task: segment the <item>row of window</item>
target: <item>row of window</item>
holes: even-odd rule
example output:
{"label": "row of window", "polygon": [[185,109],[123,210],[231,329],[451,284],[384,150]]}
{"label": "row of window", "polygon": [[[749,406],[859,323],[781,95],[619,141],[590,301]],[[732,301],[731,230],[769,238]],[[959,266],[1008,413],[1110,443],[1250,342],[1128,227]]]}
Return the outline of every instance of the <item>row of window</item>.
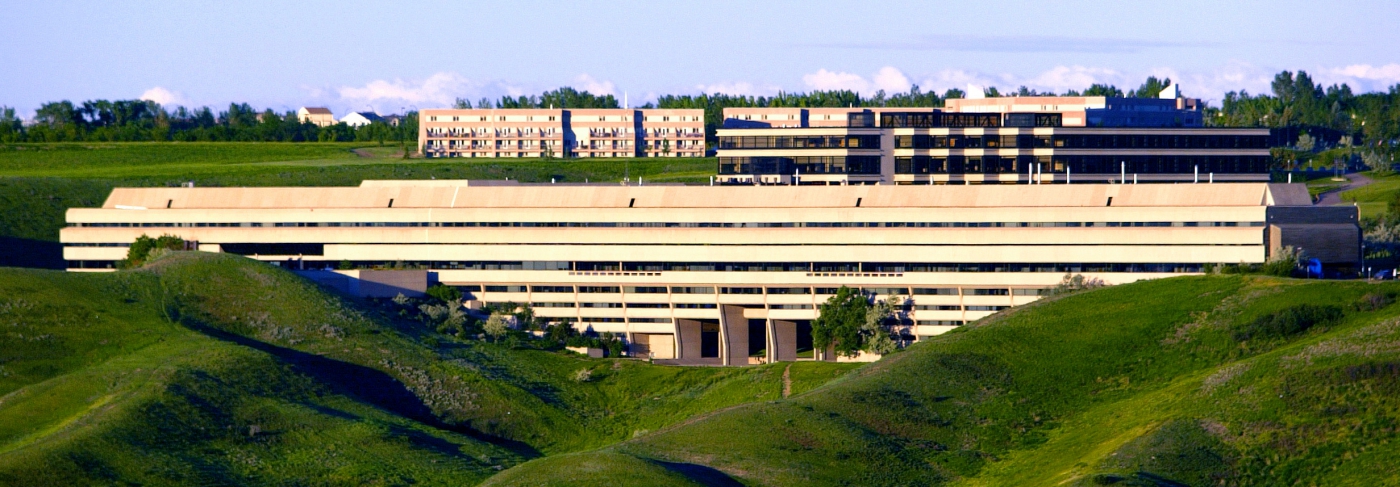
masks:
{"label": "row of window", "polygon": [[[288,222],[266,223],[249,222],[201,223],[145,222],[135,223],[70,223],[68,226],[94,228],[205,228],[240,227],[261,228],[266,227],[289,228],[430,227],[453,228],[834,228],[1054,228],[1069,227],[1100,228],[1127,227],[1207,227],[1262,226],[1264,222],[1225,222],[1215,221],[1095,222],[985,222]],[[68,246],[125,246],[130,244],[115,244],[69,243]],[[903,163],[914,164],[920,160],[916,158]]]}
{"label": "row of window", "polygon": [[916,156],[895,158],[895,174],[959,174],[978,173],[989,174],[1012,173],[1023,174],[1033,169],[1043,172],[1081,174],[1110,174],[1124,172],[1131,174],[1264,174],[1269,172],[1271,161],[1269,156],[1037,156],[1025,155],[1006,157],[989,155],[985,156]]}
{"label": "row of window", "polygon": [[[707,271],[732,272],[900,273],[913,272],[1003,272],[1072,273],[1089,272],[1112,273],[1200,273],[1205,265],[1200,263],[958,263],[741,263],[581,262],[550,264],[544,261],[335,261],[297,260],[295,267],[307,269],[333,269],[347,264],[354,268],[413,268],[443,270],[561,270],[584,271]],[[68,268],[112,268],[114,261],[104,260],[69,260]],[[318,255],[311,252],[298,255]]]}
{"label": "row of window", "polygon": [[962,135],[895,135],[895,148],[933,149],[942,148],[955,149],[964,148],[1023,148],[1108,149],[1268,149],[1268,135],[1262,135],[1113,134],[995,135],[970,136]]}
{"label": "row of window", "polygon": [[[625,308],[630,309],[669,309],[673,308],[680,309],[716,309],[718,304],[712,303],[657,303],[626,303]],[[578,303],[576,307],[574,303],[566,302],[532,302],[531,307],[539,308],[624,308],[623,303]],[[812,304],[769,304],[766,309],[775,310],[810,310],[815,308]]]}
{"label": "row of window", "polygon": [[[761,295],[835,295],[840,288],[830,287],[766,287],[622,286],[512,285],[459,285],[453,286],[466,293],[486,292],[491,293],[573,293],[575,288],[580,293],[603,294],[668,294],[698,294]],[[908,287],[857,287],[852,288],[864,294],[880,296],[892,295],[971,296],[1043,296],[1047,290],[1039,288],[969,288],[947,287],[932,288]],[[619,303],[584,303],[583,307],[621,307]],[[663,303],[628,304],[627,307],[668,307]],[[535,304],[538,307],[561,307]]]}
{"label": "row of window", "polygon": [[912,307],[916,311],[922,310],[935,311],[1000,311],[1011,307],[1009,306],[983,305],[916,305]]}
{"label": "row of window", "polygon": [[[956,113],[934,112],[886,112],[880,114],[880,126],[884,128],[894,128],[973,127],[997,127],[1002,125],[1002,115],[997,113]],[[1055,117],[1048,117],[1042,120],[1047,124],[1054,123]],[[1042,121],[1033,120],[1033,123]],[[1057,124],[1047,126],[1057,126]]]}
{"label": "row of window", "polygon": [[[692,271],[715,272],[785,272],[854,273],[960,272],[1122,272],[1149,273],[1199,273],[1203,264],[1187,263],[953,263],[893,263],[771,262],[765,263],[743,262],[588,262],[520,261],[355,261],[350,263],[361,268],[392,267],[398,264],[412,267],[447,270],[535,270],[681,272]],[[316,265],[308,262],[307,266]]]}
{"label": "row of window", "polygon": [[719,149],[815,149],[847,148],[856,149],[880,149],[880,135],[834,135],[832,136],[724,136],[719,138]]}
{"label": "row of window", "polygon": [[779,174],[788,175],[827,174],[880,175],[880,156],[797,156],[793,157],[718,157],[718,173],[722,175],[737,174]]}

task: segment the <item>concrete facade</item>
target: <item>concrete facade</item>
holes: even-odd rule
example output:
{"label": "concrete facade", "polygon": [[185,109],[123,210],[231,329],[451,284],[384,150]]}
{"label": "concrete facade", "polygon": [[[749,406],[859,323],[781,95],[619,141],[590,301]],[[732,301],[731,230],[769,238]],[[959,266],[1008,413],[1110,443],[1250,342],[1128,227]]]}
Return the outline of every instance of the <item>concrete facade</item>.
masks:
{"label": "concrete facade", "polygon": [[[418,268],[428,281],[460,287],[472,301],[530,303],[541,319],[586,330],[618,333],[653,358],[688,364],[741,365],[766,361],[819,359],[811,349],[810,326],[819,306],[842,285],[906,300],[900,332],[911,340],[936,335],[1009,307],[1033,302],[1070,272],[1115,284],[1202,272],[1207,264],[1264,262],[1277,245],[1298,245],[1333,266],[1353,266],[1359,241],[1355,207],[1313,207],[1305,186],[1261,183],[1150,185],[1125,184],[922,186],[652,186],[513,184],[442,181],[366,181],[359,187],[307,188],[117,188],[100,208],[70,208],[61,238],[71,271],[108,271],[138,236],[172,234],[197,243],[200,250],[237,253],[273,264],[356,277],[385,268]],[[408,289],[408,281],[375,278],[386,285]]]}

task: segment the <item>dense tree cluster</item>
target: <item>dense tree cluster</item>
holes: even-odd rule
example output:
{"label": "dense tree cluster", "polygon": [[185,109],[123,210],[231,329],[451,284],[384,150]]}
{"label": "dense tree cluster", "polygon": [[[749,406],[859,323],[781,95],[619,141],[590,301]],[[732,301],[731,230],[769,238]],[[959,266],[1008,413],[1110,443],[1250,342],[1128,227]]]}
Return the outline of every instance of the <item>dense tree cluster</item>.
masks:
{"label": "dense tree cluster", "polygon": [[475,108],[479,109],[552,108],[575,108],[579,109],[594,108],[621,108],[614,95],[595,95],[586,91],[579,91],[571,87],[562,87],[555,90],[543,92],[539,97],[535,95],[514,97],[504,96],[494,102],[487,98],[481,98],[474,107],[469,99],[457,98],[453,108],[462,109]]}
{"label": "dense tree cluster", "polygon": [[380,141],[416,138],[417,126],[416,113],[410,113],[397,128],[378,122],[360,127],[337,124],[325,127],[299,121],[296,112],[278,113],[270,109],[260,111],[245,103],[230,104],[227,110],[216,113],[208,107],[191,109],[181,106],[169,111],[155,102],[144,100],[90,100],[78,104],[66,100],[43,104],[36,112],[33,125],[23,126],[11,108],[0,106],[0,142],[131,141],[268,141],[291,142],[316,141]]}
{"label": "dense tree cluster", "polygon": [[[1219,109],[1209,109],[1207,120],[1210,125],[1232,127],[1261,126],[1273,128],[1292,128],[1298,133],[1283,138],[1288,141],[1299,140],[1300,134],[1311,133],[1307,141],[1335,146],[1343,135],[1360,136],[1362,146],[1389,151],[1393,150],[1400,136],[1400,84],[1390,87],[1388,91],[1357,94],[1346,84],[1323,86],[1314,82],[1305,71],[1295,73],[1285,71],[1276,75],[1271,85],[1272,94],[1252,95],[1245,91],[1227,93]],[[1303,149],[1308,151],[1325,148],[1319,145]]]}

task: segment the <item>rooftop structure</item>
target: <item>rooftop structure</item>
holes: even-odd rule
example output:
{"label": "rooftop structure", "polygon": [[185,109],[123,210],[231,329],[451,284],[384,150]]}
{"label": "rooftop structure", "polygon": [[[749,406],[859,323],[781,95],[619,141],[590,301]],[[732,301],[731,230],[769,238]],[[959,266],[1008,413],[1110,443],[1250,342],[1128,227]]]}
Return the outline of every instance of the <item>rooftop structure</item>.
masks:
{"label": "rooftop structure", "polygon": [[482,157],[505,158],[528,157],[701,157],[705,155],[703,110],[697,109],[428,109],[420,113],[419,136],[420,151],[428,157]]}
{"label": "rooftop structure", "polygon": [[1032,302],[1070,272],[1115,283],[1204,272],[1211,263],[1261,263],[1282,246],[1296,247],[1333,269],[1353,268],[1360,256],[1355,207],[1314,207],[1304,186],[1282,184],[879,186],[652,186],[519,184],[444,180],[435,181],[366,181],[359,187],[305,188],[117,188],[100,208],[70,208],[61,238],[71,271],[109,271],[139,235],[178,235],[205,251],[234,253],[339,279],[380,280],[378,268],[419,268],[417,290],[424,279],[461,288],[476,303],[531,303],[539,319],[584,330],[622,334],[636,354],[677,363],[740,365],[765,361],[831,358],[811,348],[810,324],[818,306],[842,285],[907,299],[898,331],[911,340],[934,335],[1011,306]]}

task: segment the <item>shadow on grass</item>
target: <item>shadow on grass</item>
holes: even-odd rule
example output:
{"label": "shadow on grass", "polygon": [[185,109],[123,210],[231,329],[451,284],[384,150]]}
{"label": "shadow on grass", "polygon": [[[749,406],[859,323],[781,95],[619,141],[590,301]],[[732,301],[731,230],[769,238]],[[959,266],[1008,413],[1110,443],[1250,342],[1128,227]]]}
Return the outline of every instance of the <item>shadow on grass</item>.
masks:
{"label": "shadow on grass", "polygon": [[329,386],[334,392],[356,398],[380,408],[438,429],[459,433],[506,449],[526,459],[536,458],[542,455],[526,443],[490,435],[464,426],[445,423],[435,416],[427,406],[401,383],[388,374],[376,369],[270,344],[184,320],[187,327],[211,337],[244,346],[270,354],[290,365],[298,372],[311,377]]}
{"label": "shadow on grass", "polygon": [[58,242],[11,237],[0,237],[0,266],[54,269],[66,269],[66,264],[63,258],[62,245]]}
{"label": "shadow on grass", "polygon": [[688,463],[668,462],[657,460],[648,460],[668,470],[685,476],[703,485],[723,487],[744,487],[742,483],[734,479],[721,471],[708,466]]}

